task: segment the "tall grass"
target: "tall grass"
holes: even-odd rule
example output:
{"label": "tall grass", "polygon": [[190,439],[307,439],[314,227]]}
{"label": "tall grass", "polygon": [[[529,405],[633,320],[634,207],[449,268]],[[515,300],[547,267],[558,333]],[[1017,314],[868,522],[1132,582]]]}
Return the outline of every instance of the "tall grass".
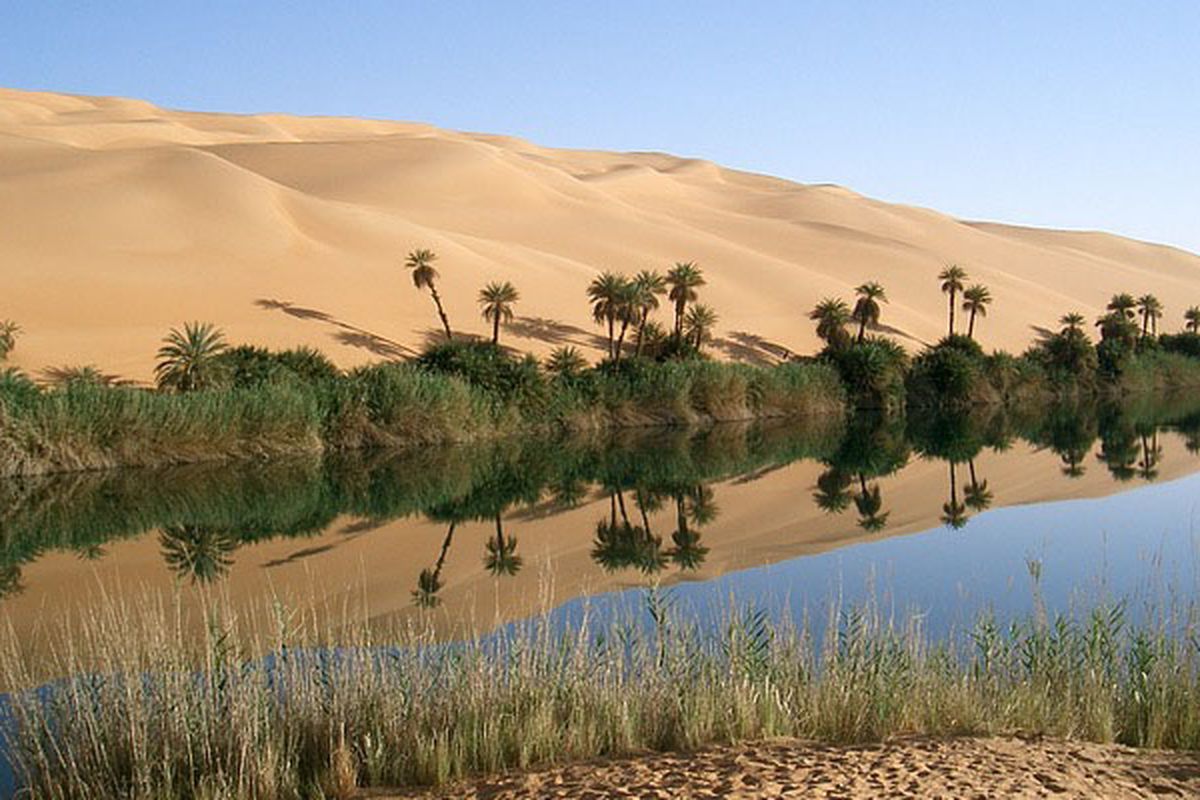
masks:
{"label": "tall grass", "polygon": [[234,389],[178,395],[154,393],[128,387],[114,387],[78,382],[53,391],[0,393],[0,476],[127,466],[163,465],[208,459],[275,456],[320,450],[320,406],[310,393],[283,386],[268,386],[253,390]]}
{"label": "tall grass", "polygon": [[500,362],[501,377],[512,371],[520,380],[478,383],[468,374],[438,372],[415,364],[382,363],[336,376],[261,382],[186,394],[171,394],[79,381],[51,390],[39,389],[27,381],[0,380],[0,477],[122,466],[159,466],[192,462],[372,448],[407,448],[499,437],[519,432],[553,433],[561,431],[656,424],[683,425],[720,420],[840,413],[844,395],[833,371],[821,365],[784,365],[766,369],[712,362],[643,364],[610,372],[590,371],[578,380],[562,381],[545,378],[526,362]]}
{"label": "tall grass", "polygon": [[254,628],[226,614],[218,601],[206,606],[202,636],[192,637],[182,608],[153,601],[130,605],[111,601],[52,647],[49,661],[35,660],[11,637],[0,646],[0,680],[10,686],[33,686],[47,673],[73,676],[41,690],[14,693],[6,742],[30,797],[215,798],[348,797],[357,786],[436,784],[473,774],[644,750],[684,750],[710,744],[785,735],[836,743],[872,741],[894,734],[961,735],[1017,731],[1142,746],[1200,749],[1200,641],[1195,607],[1184,617],[1131,626],[1120,606],[1100,608],[1083,617],[1034,618],[1005,625],[983,615],[969,631],[935,642],[914,621],[894,623],[872,609],[831,609],[822,633],[731,603],[720,626],[703,628],[654,589],[647,596],[645,612],[602,622],[587,616],[567,631],[542,618],[469,642],[440,646],[421,628],[373,630],[366,623],[333,634],[275,604]]}

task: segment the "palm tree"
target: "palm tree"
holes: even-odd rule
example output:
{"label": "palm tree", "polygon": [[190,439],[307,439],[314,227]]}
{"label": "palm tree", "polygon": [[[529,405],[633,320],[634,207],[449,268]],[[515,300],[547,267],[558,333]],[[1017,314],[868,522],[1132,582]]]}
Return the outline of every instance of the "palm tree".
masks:
{"label": "palm tree", "polygon": [[1148,294],[1137,299],[1137,305],[1142,317],[1142,333],[1143,339],[1152,333],[1157,333],[1157,319],[1162,316],[1162,307],[1161,303],[1155,296]]}
{"label": "palm tree", "polygon": [[699,297],[695,289],[706,284],[702,272],[698,265],[693,262],[678,262],[667,272],[666,281],[670,287],[668,297],[674,304],[675,314],[675,320],[674,331],[677,338],[682,338],[684,318],[687,304],[694,301]]}
{"label": "palm tree", "polygon": [[1130,293],[1121,293],[1112,296],[1106,310],[1119,314],[1129,319],[1133,319],[1135,315],[1134,310],[1137,306],[1137,301]]}
{"label": "palm tree", "polygon": [[819,338],[826,342],[831,347],[838,348],[845,344],[849,337],[844,328],[851,320],[851,312],[847,304],[839,298],[823,298],[813,309],[807,317],[817,323],[816,332]]}
{"label": "palm tree", "polygon": [[182,333],[177,329],[171,330],[157,354],[159,361],[155,369],[158,386],[162,389],[186,392],[209,388],[217,382],[218,374],[215,357],[228,348],[220,330],[209,323],[186,323]]}
{"label": "palm tree", "polygon": [[237,540],[227,530],[210,526],[182,524],[163,527],[159,539],[163,557],[169,568],[180,578],[187,577],[194,583],[210,583],[226,574],[233,563],[232,555],[238,546]]}
{"label": "palm tree", "polygon": [[1062,333],[1065,335],[1072,336],[1081,333],[1081,327],[1085,324],[1086,320],[1084,316],[1077,312],[1072,312],[1060,317],[1059,323],[1064,326]]}
{"label": "palm tree", "polygon": [[587,366],[587,361],[576,347],[570,345],[557,348],[551,352],[544,366],[545,370],[550,374],[561,377],[567,377],[575,375],[583,371]]}
{"label": "palm tree", "polygon": [[10,320],[0,320],[0,360],[4,360],[15,347],[16,339],[21,330],[20,326],[16,323]]}
{"label": "palm tree", "polygon": [[621,323],[619,331],[614,347],[614,361],[619,362],[622,353],[626,334],[630,325],[637,325],[641,315],[638,307],[639,295],[639,290],[636,284],[630,280],[625,281],[618,295],[617,312],[616,317]]}
{"label": "palm tree", "polygon": [[1192,306],[1185,311],[1184,316],[1186,323],[1186,328],[1189,332],[1194,333],[1200,332],[1200,306]]}
{"label": "palm tree", "polygon": [[863,284],[855,289],[858,299],[852,312],[852,318],[860,324],[856,341],[861,342],[864,338],[866,326],[869,324],[873,326],[877,325],[880,319],[881,309],[879,303],[888,303],[885,290],[879,283],[872,281]]}
{"label": "palm tree", "polygon": [[1113,310],[1097,319],[1095,324],[1099,328],[1102,341],[1121,341],[1131,346],[1136,338],[1138,329],[1132,318],[1119,310]]}
{"label": "palm tree", "polygon": [[434,567],[423,569],[418,577],[417,588],[411,592],[415,604],[423,608],[432,608],[440,604],[440,599],[437,595],[443,585],[440,576],[458,521],[451,521],[441,547],[439,555]]}
{"label": "palm tree", "polygon": [[651,270],[643,270],[636,275],[633,280],[634,290],[634,304],[638,314],[635,351],[635,356],[641,356],[643,351],[645,330],[650,313],[659,308],[659,296],[666,294],[667,290],[666,280],[661,273]]}
{"label": "palm tree", "polygon": [[956,265],[951,265],[939,272],[938,279],[942,281],[941,288],[942,292],[949,295],[949,335],[954,336],[954,318],[957,293],[964,290],[963,281],[968,277],[966,271]]}
{"label": "palm tree", "polygon": [[963,310],[969,314],[968,338],[973,338],[974,327],[977,316],[986,317],[987,313],[987,306],[991,304],[992,298],[987,287],[981,284],[976,284],[963,291]]}
{"label": "palm tree", "polygon": [[686,315],[684,330],[685,336],[699,352],[704,345],[708,341],[719,318],[713,309],[706,305],[697,303],[690,308]]}
{"label": "palm tree", "polygon": [[480,291],[478,298],[483,318],[492,323],[492,344],[498,344],[500,325],[502,320],[507,323],[513,319],[513,305],[520,299],[518,291],[510,282],[506,281],[502,283],[492,282]]}
{"label": "palm tree", "polygon": [[486,553],[484,560],[484,567],[495,576],[506,575],[515,575],[521,568],[524,560],[516,553],[517,541],[515,537],[504,538],[502,515],[498,512],[495,516],[495,533],[494,537],[489,538],[485,545]]}
{"label": "palm tree", "polygon": [[593,280],[586,291],[592,304],[593,319],[598,323],[607,325],[608,337],[608,354],[611,359],[615,356],[615,324],[621,313],[626,294],[627,279],[612,272],[605,271]]}
{"label": "palm tree", "polygon": [[436,287],[436,281],[439,275],[432,263],[438,259],[436,253],[428,249],[417,249],[409,253],[406,259],[405,266],[412,271],[412,280],[417,290],[428,289],[434,302],[448,342],[452,340],[452,332]]}

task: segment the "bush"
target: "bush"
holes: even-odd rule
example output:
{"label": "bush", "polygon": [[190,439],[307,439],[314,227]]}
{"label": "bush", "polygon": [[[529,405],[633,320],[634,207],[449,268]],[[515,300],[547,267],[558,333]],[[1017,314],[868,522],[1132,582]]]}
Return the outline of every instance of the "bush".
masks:
{"label": "bush", "polygon": [[907,355],[899,345],[888,339],[880,337],[870,337],[845,347],[837,348],[828,347],[819,355],[820,360],[830,364],[836,369],[844,385],[850,402],[861,408],[900,410],[903,406],[905,395],[905,377],[908,365]]}
{"label": "bush", "polygon": [[490,394],[494,400],[500,402],[515,401],[519,404],[543,407],[547,393],[547,384],[539,369],[537,360],[531,356],[516,359],[498,345],[489,342],[454,341],[435,345],[424,352],[416,361],[416,366],[427,373],[454,376]]}
{"label": "bush", "polygon": [[238,388],[249,388],[266,385],[293,382],[311,385],[335,380],[341,373],[328,358],[313,348],[303,347],[280,352],[273,352],[265,348],[249,345],[241,345],[222,352],[214,358],[214,364],[219,372],[222,384]]}
{"label": "bush", "polygon": [[1169,353],[1175,353],[1194,358],[1200,358],[1200,334],[1188,332],[1177,334],[1165,334],[1159,337],[1158,342],[1162,350]]}
{"label": "bush", "polygon": [[907,385],[909,404],[918,407],[948,407],[965,405],[994,399],[984,375],[985,357],[978,344],[961,336],[949,337],[916,357],[908,376]]}

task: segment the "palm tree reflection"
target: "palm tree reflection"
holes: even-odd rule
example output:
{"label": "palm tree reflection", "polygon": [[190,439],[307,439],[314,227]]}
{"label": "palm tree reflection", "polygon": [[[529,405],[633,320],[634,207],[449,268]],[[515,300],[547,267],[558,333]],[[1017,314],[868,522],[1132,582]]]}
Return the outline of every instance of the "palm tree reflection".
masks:
{"label": "palm tree reflection", "polygon": [[443,586],[440,576],[448,552],[451,545],[458,521],[451,521],[443,541],[438,558],[433,567],[423,569],[418,576],[417,588],[412,591],[413,600],[416,605],[423,608],[433,608],[440,604],[441,600],[438,594]]}
{"label": "palm tree reflection", "polygon": [[188,577],[193,583],[211,583],[227,574],[233,563],[232,555],[240,545],[237,539],[227,528],[190,524],[165,526],[160,533],[159,539],[163,557],[168,567],[180,578]]}

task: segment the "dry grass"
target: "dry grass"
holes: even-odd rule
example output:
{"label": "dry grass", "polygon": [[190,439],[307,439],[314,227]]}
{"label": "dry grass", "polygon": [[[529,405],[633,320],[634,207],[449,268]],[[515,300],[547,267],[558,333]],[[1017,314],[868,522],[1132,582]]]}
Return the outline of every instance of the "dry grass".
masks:
{"label": "dry grass", "polygon": [[467,643],[437,644],[428,630],[408,628],[379,632],[363,622],[324,631],[277,604],[251,620],[230,618],[220,600],[207,603],[200,637],[180,605],[153,599],[101,603],[88,621],[56,642],[51,659],[31,663],[11,634],[0,649],[0,678],[7,686],[35,686],[49,673],[73,677],[14,695],[8,747],[32,798],[235,798],[347,797],[358,786],[438,784],[469,775],[646,750],[678,750],[772,736],[796,736],[830,742],[863,742],[903,733],[951,735],[1021,731],[1166,748],[1200,748],[1200,646],[1196,610],[1146,626],[1130,627],[1120,607],[1101,609],[1081,619],[1031,620],[1002,627],[983,616],[971,631],[935,642],[913,621],[893,625],[871,609],[832,609],[823,636],[751,608],[729,607],[720,626],[705,628],[671,607],[670,596],[651,590],[642,611],[604,622],[589,616],[569,630],[556,629],[548,616]]}

